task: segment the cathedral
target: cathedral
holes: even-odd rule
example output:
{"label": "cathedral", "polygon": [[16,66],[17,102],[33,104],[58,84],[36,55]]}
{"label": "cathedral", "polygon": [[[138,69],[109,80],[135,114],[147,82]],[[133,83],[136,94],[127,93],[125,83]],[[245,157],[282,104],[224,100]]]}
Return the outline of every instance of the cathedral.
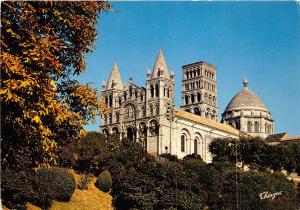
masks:
{"label": "cathedral", "polygon": [[181,158],[189,154],[199,154],[205,162],[211,162],[212,158],[208,150],[208,145],[214,138],[223,137],[229,137],[236,138],[242,135],[258,136],[265,138],[274,133],[274,123],[270,113],[262,101],[255,93],[250,90],[246,77],[243,82],[243,88],[231,100],[223,113],[221,122],[218,122],[217,83],[217,67],[204,61],[188,64],[182,66],[182,99],[180,108],[175,108],[174,103],[174,87],[175,83],[174,79],[175,75],[173,70],[169,71],[162,49],[160,49],[158,54],[152,71],[148,69],[146,77],[146,87],[140,87],[129,80],[127,84],[123,83],[117,63],[114,63],[107,83],[103,82],[101,96],[105,104],[106,110],[102,113],[100,131],[105,135],[115,134],[120,136],[120,138],[127,138],[133,141],[139,142],[148,152],[154,155],[168,153]]}

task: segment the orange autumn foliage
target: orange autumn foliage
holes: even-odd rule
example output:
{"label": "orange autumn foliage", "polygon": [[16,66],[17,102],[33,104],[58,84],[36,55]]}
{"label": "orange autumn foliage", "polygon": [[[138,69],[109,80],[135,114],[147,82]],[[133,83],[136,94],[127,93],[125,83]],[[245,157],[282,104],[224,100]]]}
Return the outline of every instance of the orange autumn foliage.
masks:
{"label": "orange autumn foliage", "polygon": [[97,34],[96,25],[101,11],[106,11],[110,9],[110,5],[103,1],[80,2],[30,1],[3,1],[1,5],[1,57],[0,61],[1,69],[1,86],[0,90],[1,100],[1,161],[2,167],[7,168],[49,166],[57,164],[57,150],[60,146],[69,144],[85,133],[83,127],[99,113],[99,100],[97,96],[97,89],[93,88],[88,84],[81,84],[73,78],[85,71],[85,55],[93,49]]}

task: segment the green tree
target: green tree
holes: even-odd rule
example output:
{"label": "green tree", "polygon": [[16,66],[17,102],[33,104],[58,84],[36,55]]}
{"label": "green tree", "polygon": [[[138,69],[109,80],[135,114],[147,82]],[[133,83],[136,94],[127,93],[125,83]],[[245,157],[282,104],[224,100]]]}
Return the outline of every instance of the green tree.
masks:
{"label": "green tree", "polygon": [[99,17],[100,11],[109,9],[110,5],[104,1],[80,2],[62,2],[46,1],[42,2],[18,1],[6,1],[1,3],[1,87],[0,92],[2,99],[1,120],[2,124],[1,135],[1,159],[2,167],[17,168],[21,165],[32,167],[46,165],[55,165],[57,161],[56,149],[61,145],[68,144],[81,135],[85,133],[83,126],[97,114],[99,106],[96,89],[92,88],[87,84],[81,84],[73,78],[85,71],[85,55],[93,49],[97,33],[95,26]]}

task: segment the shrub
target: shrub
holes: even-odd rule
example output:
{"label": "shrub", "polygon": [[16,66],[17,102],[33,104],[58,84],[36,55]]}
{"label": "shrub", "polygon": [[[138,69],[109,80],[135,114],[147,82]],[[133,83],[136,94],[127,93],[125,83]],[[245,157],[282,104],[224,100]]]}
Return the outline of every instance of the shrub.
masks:
{"label": "shrub", "polygon": [[60,148],[61,151],[59,157],[59,162],[61,167],[70,167],[81,173],[86,173],[99,174],[101,170],[100,165],[107,159],[110,154],[110,150],[108,144],[102,135],[96,132],[89,132],[86,136],[81,139],[76,143],[68,147]]}
{"label": "shrub", "polygon": [[39,171],[38,170],[37,176],[39,180],[39,185],[42,186],[46,186],[50,188],[49,190],[50,190],[54,193],[53,198],[54,199],[60,201],[65,201],[65,202],[69,201],[71,197],[75,190],[76,185],[74,177],[65,169],[61,168],[53,168],[47,169],[49,168],[44,168]]}
{"label": "shrub", "polygon": [[91,176],[89,175],[84,175],[86,176],[82,177],[77,185],[78,189],[82,190],[86,190],[88,189],[88,185],[91,179]]}
{"label": "shrub", "polygon": [[41,185],[39,179],[33,171],[23,171],[17,172],[10,170],[5,170],[2,175],[2,180],[1,193],[3,201],[3,204],[10,208],[15,209],[26,209],[26,202],[30,202],[44,209],[46,209],[51,206],[53,195],[52,197],[53,192],[49,188],[50,184],[46,185]]}
{"label": "shrub", "polygon": [[26,202],[30,196],[31,188],[31,183],[28,183],[27,178],[30,175],[23,171],[19,172],[15,172],[11,170],[4,170],[2,174],[1,191],[1,195],[3,202],[3,204],[9,208],[16,209],[25,209]]}
{"label": "shrub", "polygon": [[177,156],[176,155],[172,155],[168,153],[169,154],[161,154],[160,156],[163,158],[165,158],[170,161],[178,162],[179,161]]}
{"label": "shrub", "polygon": [[111,190],[112,184],[112,180],[111,175],[109,171],[104,171],[97,177],[97,181],[95,182],[95,186],[100,189],[100,190],[105,192],[109,192],[110,188]]}

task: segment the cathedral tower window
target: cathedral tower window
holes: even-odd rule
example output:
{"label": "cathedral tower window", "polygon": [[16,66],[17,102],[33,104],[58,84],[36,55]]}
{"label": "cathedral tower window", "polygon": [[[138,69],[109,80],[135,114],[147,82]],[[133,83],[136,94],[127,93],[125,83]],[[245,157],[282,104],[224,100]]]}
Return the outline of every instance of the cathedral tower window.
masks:
{"label": "cathedral tower window", "polygon": [[143,95],[144,94],[140,93],[140,100],[143,101]]}
{"label": "cathedral tower window", "polygon": [[200,116],[201,115],[200,110],[198,107],[195,107],[193,110],[195,115],[199,115]]}
{"label": "cathedral tower window", "polygon": [[118,134],[119,133],[119,129],[116,127],[115,126],[112,130],[113,134]]}
{"label": "cathedral tower window", "polygon": [[107,107],[108,105],[108,97],[106,95],[105,99],[105,103]]}
{"label": "cathedral tower window", "polygon": [[118,124],[119,120],[119,113],[117,111],[116,116],[116,121]]}
{"label": "cathedral tower window", "polygon": [[191,103],[194,103],[195,100],[193,99],[195,99],[194,94],[191,94]]}
{"label": "cathedral tower window", "polygon": [[185,95],[185,105],[189,104],[188,103],[188,97],[189,96]]}
{"label": "cathedral tower window", "polygon": [[127,99],[127,92],[125,90],[124,95],[124,101],[128,100]]}
{"label": "cathedral tower window", "polygon": [[170,95],[170,90],[168,90],[167,92],[167,96],[169,99]]}
{"label": "cathedral tower window", "polygon": [[122,99],[123,98],[119,97],[119,106],[122,106]]}
{"label": "cathedral tower window", "polygon": [[151,98],[155,97],[154,96],[154,89],[153,85],[150,86]]}
{"label": "cathedral tower window", "polygon": [[109,116],[109,122],[111,125],[112,121],[112,113],[110,113]]}
{"label": "cathedral tower window", "polygon": [[157,83],[155,86],[155,92],[157,98],[159,95],[159,87]]}
{"label": "cathedral tower window", "polygon": [[109,107],[112,107],[112,95],[109,95]]}
{"label": "cathedral tower window", "polygon": [[129,86],[129,96],[131,99],[132,95],[132,86]]}

